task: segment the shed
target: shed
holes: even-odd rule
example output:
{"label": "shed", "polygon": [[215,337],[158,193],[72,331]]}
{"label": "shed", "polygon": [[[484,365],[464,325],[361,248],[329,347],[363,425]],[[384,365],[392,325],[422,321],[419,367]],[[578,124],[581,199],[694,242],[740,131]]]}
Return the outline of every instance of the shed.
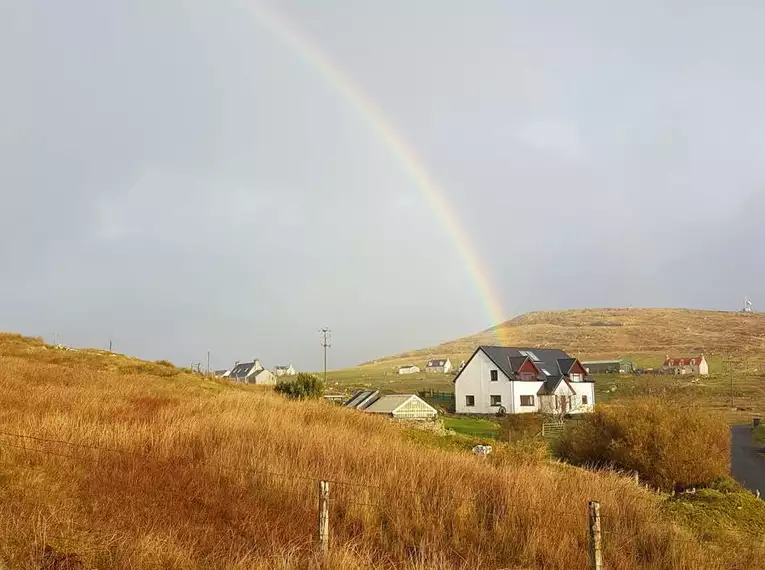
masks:
{"label": "shed", "polygon": [[619,360],[602,360],[584,361],[581,363],[585,368],[589,374],[603,374],[612,373],[616,374],[620,373],[625,374],[629,374],[633,372],[634,368],[632,361],[621,359]]}

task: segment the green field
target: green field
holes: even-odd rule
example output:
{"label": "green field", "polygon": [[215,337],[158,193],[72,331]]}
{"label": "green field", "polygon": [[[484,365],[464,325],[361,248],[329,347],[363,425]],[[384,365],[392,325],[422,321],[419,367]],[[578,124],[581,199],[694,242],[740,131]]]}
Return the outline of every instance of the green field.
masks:
{"label": "green field", "polygon": [[[393,393],[416,393],[423,390],[433,390],[452,393],[454,376],[450,374],[427,374],[423,372],[405,375],[398,374],[397,368],[386,365],[371,365],[338,370],[327,371],[327,392],[349,392],[354,389],[371,388]],[[322,377],[322,373],[318,373],[318,377]]]}
{"label": "green field", "polygon": [[499,426],[496,422],[485,419],[469,417],[447,417],[443,419],[444,426],[448,429],[462,435],[466,435],[481,438],[494,439],[498,434]]}

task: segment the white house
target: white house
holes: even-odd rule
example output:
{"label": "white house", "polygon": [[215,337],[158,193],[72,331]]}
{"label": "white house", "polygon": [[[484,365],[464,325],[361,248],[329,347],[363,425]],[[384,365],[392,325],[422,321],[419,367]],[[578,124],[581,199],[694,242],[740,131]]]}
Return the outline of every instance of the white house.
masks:
{"label": "white house", "polygon": [[503,411],[509,414],[539,412],[560,414],[565,413],[579,413],[592,411],[595,402],[594,378],[590,377],[579,361],[558,349],[501,347],[497,346],[479,346],[455,378],[455,409],[458,414],[495,414]]}
{"label": "white house", "polygon": [[276,383],[276,379],[274,375],[260,364],[259,360],[255,359],[253,362],[237,363],[228,376],[232,380],[249,384],[264,385],[272,385]]}
{"label": "white house", "polygon": [[389,416],[394,419],[405,420],[423,420],[436,419],[438,411],[415,394],[400,394],[384,395],[375,390],[359,390],[352,395],[348,401],[344,403],[344,407],[354,408],[365,412]]}
{"label": "white house", "polygon": [[446,359],[433,359],[428,361],[425,368],[425,373],[440,373],[444,374],[449,372],[452,368],[452,363],[448,358]]}
{"label": "white house", "polygon": [[399,375],[400,374],[409,374],[416,373],[420,372],[420,368],[416,366],[412,365],[404,365],[406,366],[401,366],[398,370]]}
{"label": "white house", "polygon": [[274,370],[274,374],[278,377],[283,376],[291,376],[296,374],[296,372],[292,365],[285,366],[276,366]]}
{"label": "white house", "polygon": [[709,371],[708,364],[703,354],[699,357],[693,357],[673,358],[667,357],[663,365],[663,371],[666,373],[684,375],[688,374],[695,375],[708,375]]}

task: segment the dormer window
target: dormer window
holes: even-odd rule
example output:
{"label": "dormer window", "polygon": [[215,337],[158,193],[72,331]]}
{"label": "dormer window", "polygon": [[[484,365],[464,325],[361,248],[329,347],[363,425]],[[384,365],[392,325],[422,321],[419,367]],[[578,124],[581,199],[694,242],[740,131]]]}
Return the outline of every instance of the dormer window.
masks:
{"label": "dormer window", "polygon": [[571,373],[570,376],[570,380],[573,382],[581,382],[582,380],[582,375],[578,373]]}

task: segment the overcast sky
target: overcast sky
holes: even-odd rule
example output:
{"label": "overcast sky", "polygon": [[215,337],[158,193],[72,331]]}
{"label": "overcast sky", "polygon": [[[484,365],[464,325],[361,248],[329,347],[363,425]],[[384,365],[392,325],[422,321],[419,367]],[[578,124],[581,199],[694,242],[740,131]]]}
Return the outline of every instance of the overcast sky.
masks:
{"label": "overcast sky", "polygon": [[[320,325],[333,328],[332,368],[473,333],[494,324],[451,234],[395,154],[343,92],[258,14],[251,0],[67,0],[0,0],[0,327],[78,346],[106,347],[112,337],[116,351],[186,364],[211,352],[214,368],[258,356],[268,366],[290,362],[304,370],[321,368]],[[760,248],[765,237],[765,128],[764,5],[754,1],[447,1],[272,0],[264,3],[320,50],[387,117],[437,180],[469,237],[507,318],[527,310],[594,306],[668,306],[739,309],[745,294],[765,306]]]}

